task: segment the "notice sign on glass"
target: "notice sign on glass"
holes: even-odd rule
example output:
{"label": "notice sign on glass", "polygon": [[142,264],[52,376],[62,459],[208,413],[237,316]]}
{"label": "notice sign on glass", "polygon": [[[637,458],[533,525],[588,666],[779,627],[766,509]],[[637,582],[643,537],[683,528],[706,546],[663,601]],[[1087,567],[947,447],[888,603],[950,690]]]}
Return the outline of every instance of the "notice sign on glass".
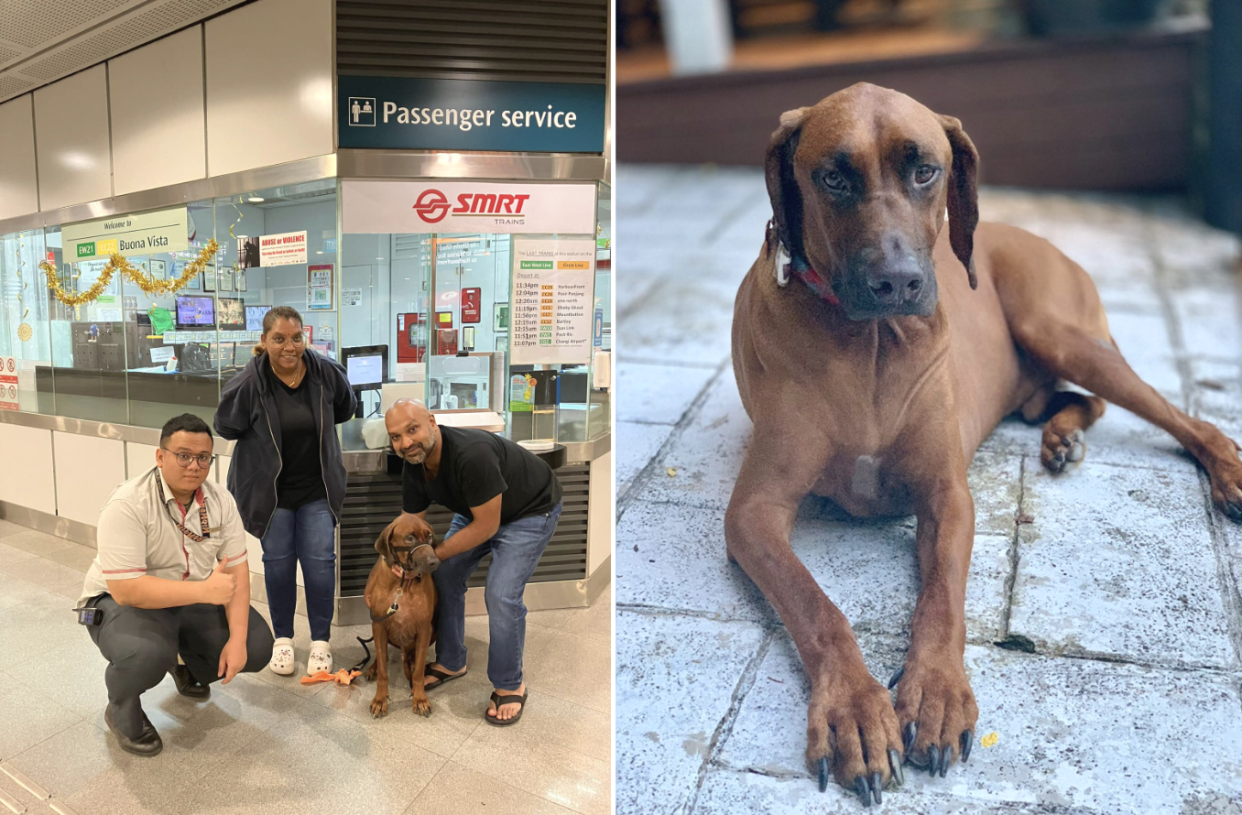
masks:
{"label": "notice sign on glass", "polygon": [[532,240],[514,239],[513,244],[514,262],[511,320],[511,364],[584,364],[591,360],[595,243],[589,239],[565,240]]}
{"label": "notice sign on glass", "polygon": [[299,265],[307,263],[307,231],[262,236],[259,240],[260,248],[260,266],[269,267],[287,265]]}

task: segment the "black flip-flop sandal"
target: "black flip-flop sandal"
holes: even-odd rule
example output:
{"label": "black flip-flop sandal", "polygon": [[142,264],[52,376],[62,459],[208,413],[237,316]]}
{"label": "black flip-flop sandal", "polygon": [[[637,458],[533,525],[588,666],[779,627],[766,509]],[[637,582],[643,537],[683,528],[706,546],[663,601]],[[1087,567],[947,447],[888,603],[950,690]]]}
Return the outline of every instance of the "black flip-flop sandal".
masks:
{"label": "black flip-flop sandal", "polygon": [[493,726],[507,726],[516,724],[521,717],[529,694],[528,690],[525,695],[509,695],[501,696],[494,691],[491,695],[491,700],[495,706],[498,715],[499,707],[508,704],[516,703],[521,705],[518,714],[507,720],[501,720],[496,716],[490,716],[486,710],[483,717]]}
{"label": "black flip-flop sandal", "polygon": [[462,677],[466,675],[469,671],[463,671],[457,674],[452,674],[442,670],[435,668],[430,664],[427,664],[424,669],[425,675],[429,675],[436,679],[436,681],[425,685],[423,690],[426,692],[438,687],[445,683]]}

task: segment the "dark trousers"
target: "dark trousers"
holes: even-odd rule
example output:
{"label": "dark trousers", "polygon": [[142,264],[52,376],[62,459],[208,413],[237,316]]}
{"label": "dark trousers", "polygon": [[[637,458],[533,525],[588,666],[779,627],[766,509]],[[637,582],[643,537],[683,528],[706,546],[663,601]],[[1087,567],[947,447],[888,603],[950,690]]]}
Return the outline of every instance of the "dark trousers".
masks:
{"label": "dark trousers", "polygon": [[[224,606],[199,604],[161,609],[144,609],[118,605],[110,595],[103,595],[88,603],[104,612],[102,625],[87,627],[91,637],[109,663],[105,679],[116,726],[128,736],[137,737],[143,730],[143,715],[139,702],[139,695],[160,683],[167,672],[174,668],[179,654],[192,676],[202,684],[217,681],[220,655],[229,638],[229,628]],[[250,611],[247,639],[247,662],[243,672],[257,672],[266,666],[272,655],[273,636],[263,617],[252,607]]]}

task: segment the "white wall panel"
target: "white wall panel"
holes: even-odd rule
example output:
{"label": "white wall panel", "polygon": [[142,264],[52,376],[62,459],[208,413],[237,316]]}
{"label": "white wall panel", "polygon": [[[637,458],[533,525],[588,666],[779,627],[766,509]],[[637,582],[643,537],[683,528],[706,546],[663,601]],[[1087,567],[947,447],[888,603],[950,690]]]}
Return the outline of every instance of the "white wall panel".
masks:
{"label": "white wall panel", "polygon": [[59,432],[54,432],[53,437],[56,472],[56,491],[59,515],[97,527],[99,513],[103,505],[114,489],[125,481],[124,443],[116,440]]}
{"label": "white wall panel", "polygon": [[612,450],[590,463],[590,487],[588,515],[588,577],[612,554],[612,527],[613,505],[612,470]]}
{"label": "white wall panel", "polygon": [[32,96],[27,94],[0,106],[0,172],[0,219],[30,214],[38,211],[38,206]]}
{"label": "white wall panel", "polygon": [[99,65],[34,92],[34,99],[40,199],[41,210],[46,211],[70,205],[103,199],[112,196],[106,70],[105,66]]}
{"label": "white wall panel", "polygon": [[119,195],[206,177],[206,148],[201,25],[193,27],[109,61],[109,78],[115,194]]}
{"label": "white wall panel", "polygon": [[208,172],[215,176],[333,152],[331,0],[261,0],[206,22],[207,76]]}
{"label": "white wall panel", "polygon": [[155,466],[155,452],[158,448],[154,446],[130,442],[126,442],[125,446],[126,450],[127,472],[126,480],[135,478]]}
{"label": "white wall panel", "polygon": [[0,468],[0,500],[50,514],[56,513],[52,449],[52,431],[9,424],[0,424],[0,455],[8,464]]}

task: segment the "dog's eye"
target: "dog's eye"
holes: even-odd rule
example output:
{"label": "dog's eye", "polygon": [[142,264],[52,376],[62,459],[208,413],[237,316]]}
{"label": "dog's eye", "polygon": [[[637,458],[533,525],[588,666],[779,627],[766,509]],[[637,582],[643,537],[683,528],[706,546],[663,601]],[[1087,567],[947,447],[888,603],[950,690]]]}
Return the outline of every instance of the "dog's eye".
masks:
{"label": "dog's eye", "polygon": [[916,170],[914,176],[915,183],[921,186],[928,184],[938,175],[938,169],[930,165],[921,165]]}
{"label": "dog's eye", "polygon": [[822,175],[822,182],[828,189],[839,192],[845,190],[847,186],[845,179],[838,171],[828,171]]}

